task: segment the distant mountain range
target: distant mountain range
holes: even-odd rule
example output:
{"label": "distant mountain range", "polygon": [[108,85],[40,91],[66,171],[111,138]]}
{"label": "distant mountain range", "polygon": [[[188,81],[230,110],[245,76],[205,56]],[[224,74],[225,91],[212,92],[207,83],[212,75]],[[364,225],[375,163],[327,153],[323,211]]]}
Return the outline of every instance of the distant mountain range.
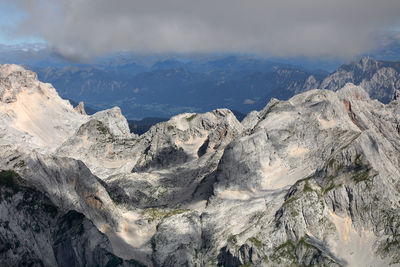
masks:
{"label": "distant mountain range", "polygon": [[177,55],[135,56],[126,52],[95,59],[89,63],[70,63],[58,57],[48,49],[37,45],[28,48],[16,47],[0,47],[0,63],[21,63],[36,72],[42,81],[52,83],[62,97],[78,102],[83,100],[87,106],[96,111],[118,105],[129,120],[138,121],[148,117],[166,119],[181,112],[204,112],[223,107],[245,114],[253,110],[259,110],[272,98],[287,99],[298,93],[317,88],[336,90],[342,87],[348,82],[363,86],[371,96],[386,103],[392,98],[395,89],[399,88],[399,62],[380,61],[364,57],[359,60],[341,66],[332,72],[321,70],[311,70],[299,65],[292,65],[283,60],[284,63],[249,56],[231,55],[207,55],[183,56]]}
{"label": "distant mountain range", "polygon": [[[158,62],[145,71],[132,74],[126,73],[123,67],[112,70],[83,66],[68,66],[61,68],[53,67],[36,69],[40,79],[53,84],[59,91],[62,97],[78,101],[82,100],[89,105],[98,109],[108,108],[116,105],[121,107],[125,115],[130,119],[138,119],[146,117],[155,117],[168,118],[178,113],[185,112],[205,112],[220,107],[224,107],[235,110],[245,114],[252,110],[260,110],[270,98],[287,99],[298,93],[317,88],[336,90],[342,87],[348,82],[363,86],[370,93],[371,97],[386,103],[392,98],[395,89],[400,89],[399,79],[400,63],[374,60],[364,57],[359,60],[342,66],[330,74],[322,71],[316,71],[312,72],[277,64],[268,66],[268,62],[255,62],[251,63],[249,59],[245,60],[229,58],[215,62],[204,63],[201,68],[199,62],[195,68],[194,63],[186,64],[171,60]],[[225,63],[226,70],[221,69]],[[265,71],[258,70],[263,66]],[[243,71],[238,70],[243,67]],[[207,67],[210,71],[206,72]]]}
{"label": "distant mountain range", "polygon": [[343,65],[337,70],[323,80],[319,87],[322,89],[338,90],[344,86],[345,84],[350,82],[363,87],[369,94],[371,98],[377,99],[384,103],[390,102],[396,90],[400,89],[400,61],[382,61],[371,59],[363,56],[359,61],[356,61],[349,64]]}
{"label": "distant mountain range", "polygon": [[[183,63],[176,60],[168,60],[157,62],[144,71],[138,71],[139,67],[131,64],[111,67],[73,66],[38,68],[33,68],[38,74],[41,80],[52,83],[59,91],[61,96],[76,101],[82,101],[98,109],[107,108],[116,105],[120,106],[126,116],[131,119],[137,119],[145,117],[163,117],[168,118],[178,113],[185,112],[205,112],[221,106],[247,113],[252,110],[261,108],[270,97],[288,98],[294,93],[285,91],[286,87],[290,91],[298,84],[304,84],[308,76],[313,75],[318,79],[322,79],[327,73],[313,73],[291,68],[285,64],[280,64],[259,60],[228,57],[217,60]],[[146,67],[142,66],[142,70]],[[131,69],[131,73],[127,70]]]}

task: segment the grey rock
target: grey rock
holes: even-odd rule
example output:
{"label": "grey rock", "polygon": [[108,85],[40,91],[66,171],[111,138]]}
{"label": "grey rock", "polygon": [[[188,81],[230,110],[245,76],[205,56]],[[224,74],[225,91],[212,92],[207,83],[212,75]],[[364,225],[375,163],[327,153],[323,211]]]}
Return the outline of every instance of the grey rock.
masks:
{"label": "grey rock", "polygon": [[90,117],[93,119],[101,121],[110,131],[112,135],[117,136],[121,136],[128,137],[131,135],[128,123],[125,117],[124,118],[119,107],[113,107],[113,108],[95,113]]}
{"label": "grey rock", "polygon": [[201,248],[201,227],[199,215],[195,213],[185,213],[183,214],[175,215],[164,220],[157,226],[157,231],[152,240],[153,246],[153,261],[155,266],[193,266],[200,262],[200,255],[198,254]]}
{"label": "grey rock", "polygon": [[114,255],[108,238],[103,234],[82,214],[72,210],[64,214],[46,195],[33,187],[16,173],[12,171],[0,171],[0,259],[0,265],[26,266],[142,266],[138,263],[125,261]]}

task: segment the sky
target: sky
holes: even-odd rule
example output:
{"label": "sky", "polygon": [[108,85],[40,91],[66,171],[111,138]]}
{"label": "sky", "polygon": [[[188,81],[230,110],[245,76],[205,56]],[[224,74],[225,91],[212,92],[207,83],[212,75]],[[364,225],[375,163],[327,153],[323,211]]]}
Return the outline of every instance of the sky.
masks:
{"label": "sky", "polygon": [[228,0],[112,0],[1,0],[0,5],[0,43],[42,42],[46,43],[62,56],[73,59],[82,58],[120,51],[126,51],[150,53],[208,53],[212,52],[245,53],[277,57],[342,58],[349,58],[378,48],[391,42],[400,40],[400,0]]}

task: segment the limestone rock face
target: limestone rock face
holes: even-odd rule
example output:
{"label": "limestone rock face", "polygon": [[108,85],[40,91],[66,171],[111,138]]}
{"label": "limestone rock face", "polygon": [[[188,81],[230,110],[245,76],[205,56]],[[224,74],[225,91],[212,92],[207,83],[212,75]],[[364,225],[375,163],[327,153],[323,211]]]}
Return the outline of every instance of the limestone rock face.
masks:
{"label": "limestone rock face", "polygon": [[162,123],[156,125],[143,135],[143,145],[146,147],[139,159],[135,167],[136,170],[156,169],[184,163],[199,158],[208,152],[211,153],[225,146],[232,141],[234,137],[242,131],[242,127],[235,117],[232,112],[226,109],[220,109],[209,113],[201,114],[183,114],[173,117],[169,121]]}
{"label": "limestone rock face", "polygon": [[103,234],[82,214],[73,210],[66,213],[62,212],[46,195],[36,189],[16,173],[12,171],[0,171],[0,224],[0,262],[2,266],[97,266],[104,266],[108,265],[119,266],[138,266],[138,263],[125,261],[114,255],[108,238]]}
{"label": "limestone rock face", "polygon": [[200,262],[196,251],[201,250],[201,226],[198,214],[187,213],[168,218],[162,221],[157,228],[157,232],[154,236],[152,241],[154,248],[153,256],[154,266],[190,266]]}
{"label": "limestone rock face", "polygon": [[120,108],[114,106],[114,108],[98,112],[90,116],[86,122],[80,125],[76,132],[69,137],[65,142],[59,145],[56,153],[61,156],[66,156],[81,160],[97,175],[104,178],[116,173],[125,172],[130,172],[133,167],[133,160],[136,156],[138,152],[134,150],[134,146],[138,141],[138,136],[130,132],[126,118],[121,113]]}
{"label": "limestone rock face", "polygon": [[61,99],[54,88],[49,84],[41,83],[37,78],[36,74],[21,67],[16,65],[1,65],[0,70],[0,118],[2,122],[1,129],[2,141],[11,144],[16,143],[25,148],[38,148],[42,149],[53,150],[75,132],[78,127],[88,118],[77,113],[70,104],[69,101]]}
{"label": "limestone rock face", "polygon": [[[391,69],[383,69],[379,64],[363,59],[356,68],[372,75],[359,86],[347,83],[358,71],[344,69],[325,84],[330,90],[313,89],[284,101],[272,99],[263,110],[251,112],[240,124],[230,110],[220,109],[202,114],[187,113],[178,115],[165,122],[157,124],[141,136],[132,135],[118,107],[89,116],[80,114],[59,97],[50,85],[41,84],[33,73],[13,65],[1,66],[0,145],[0,264],[5,265],[84,266],[225,266],[400,266],[400,260],[400,155],[400,100],[396,96],[388,105],[370,98],[367,86],[396,88],[396,81],[388,81],[396,75]],[[308,82],[310,89],[317,84],[311,77]],[[396,70],[395,65],[386,67]],[[28,103],[36,109],[29,109]]]}
{"label": "limestone rock face", "polygon": [[225,146],[242,133],[243,127],[229,110],[216,110],[210,113],[200,114],[184,114],[173,117],[169,121],[157,124],[146,133],[140,137],[137,143],[130,151],[139,152],[131,173],[115,175],[106,179],[107,184],[111,187],[112,197],[120,199],[126,204],[138,207],[152,207],[156,205],[165,205],[170,207],[187,202],[196,202],[198,197],[204,202],[204,195],[210,195],[212,190],[210,182],[214,179],[211,174],[215,171]]}
{"label": "limestone rock face", "polygon": [[[105,178],[114,173],[129,172],[133,167],[133,163],[132,161],[135,157],[136,152],[132,148],[137,142],[137,136],[133,134],[122,135],[122,134],[118,127],[113,130],[103,122],[96,119],[91,118],[86,123],[82,124],[76,132],[70,138],[60,145],[56,151],[56,155],[71,157],[83,161],[91,170],[96,175]],[[103,113],[104,115],[108,113]]]}
{"label": "limestone rock face", "polygon": [[[284,265],[298,264],[305,265],[354,266],[399,264],[397,257],[390,253],[398,250],[395,234],[384,226],[388,219],[395,221],[398,203],[388,200],[388,196],[397,198],[399,194],[398,157],[387,156],[396,154],[399,148],[398,119],[395,101],[386,106],[375,100],[371,100],[366,92],[360,87],[348,84],[336,93],[322,90],[313,90],[296,96],[285,102],[271,101],[262,112],[250,114],[244,121],[248,126],[254,125],[249,134],[233,142],[226,148],[218,168],[217,181],[214,185],[214,193],[207,210],[213,211],[206,221],[216,226],[223,217],[234,218],[233,213],[239,214],[248,220],[240,228],[240,222],[233,223],[225,244],[217,245],[219,238],[211,238],[210,242],[220,253],[218,257],[221,264],[236,265],[250,263],[258,265]],[[217,227],[210,235],[217,236],[220,231]],[[239,208],[244,200],[247,207]],[[229,205],[227,199],[234,203]]]}

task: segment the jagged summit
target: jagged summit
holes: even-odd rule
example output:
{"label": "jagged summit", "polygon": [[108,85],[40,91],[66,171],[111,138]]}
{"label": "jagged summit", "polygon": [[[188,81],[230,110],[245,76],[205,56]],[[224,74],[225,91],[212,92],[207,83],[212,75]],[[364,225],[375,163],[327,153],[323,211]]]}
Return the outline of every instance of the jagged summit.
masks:
{"label": "jagged summit", "polygon": [[[33,72],[16,65],[0,65],[0,117],[2,121],[2,130],[7,136],[10,143],[19,143],[23,146],[32,148],[45,147],[51,150],[65,140],[69,135],[73,133],[80,124],[88,118],[79,114],[75,111],[68,101],[61,99],[51,84],[42,83],[37,79],[37,75]],[[13,142],[14,137],[19,135],[22,143],[17,139]]]}
{"label": "jagged summit", "polygon": [[370,101],[371,99],[369,95],[362,86],[357,86],[351,83],[347,83],[346,85],[337,91],[337,95],[344,101],[355,100]]}
{"label": "jagged summit", "polygon": [[381,65],[379,61],[371,58],[370,57],[362,56],[359,61],[352,64],[350,65],[355,65],[364,72],[367,72],[373,70],[377,70],[380,66]]}
{"label": "jagged summit", "polygon": [[9,64],[0,65],[0,102],[10,103],[16,101],[16,95],[26,88],[32,92],[39,91],[41,90],[40,85],[36,73],[24,69],[22,66]]}
{"label": "jagged summit", "polygon": [[82,102],[79,102],[77,106],[73,108],[76,110],[76,111],[82,115],[87,115],[86,111],[85,110],[84,102],[80,101]]}
{"label": "jagged summit", "polygon": [[366,57],[362,57],[360,60],[347,64],[341,66],[338,70],[331,74],[322,81],[319,88],[333,90],[338,90],[343,87],[347,83],[351,83],[362,86],[372,99],[378,99],[385,103],[389,103],[397,90],[400,90],[400,62],[389,62],[376,60]]}

